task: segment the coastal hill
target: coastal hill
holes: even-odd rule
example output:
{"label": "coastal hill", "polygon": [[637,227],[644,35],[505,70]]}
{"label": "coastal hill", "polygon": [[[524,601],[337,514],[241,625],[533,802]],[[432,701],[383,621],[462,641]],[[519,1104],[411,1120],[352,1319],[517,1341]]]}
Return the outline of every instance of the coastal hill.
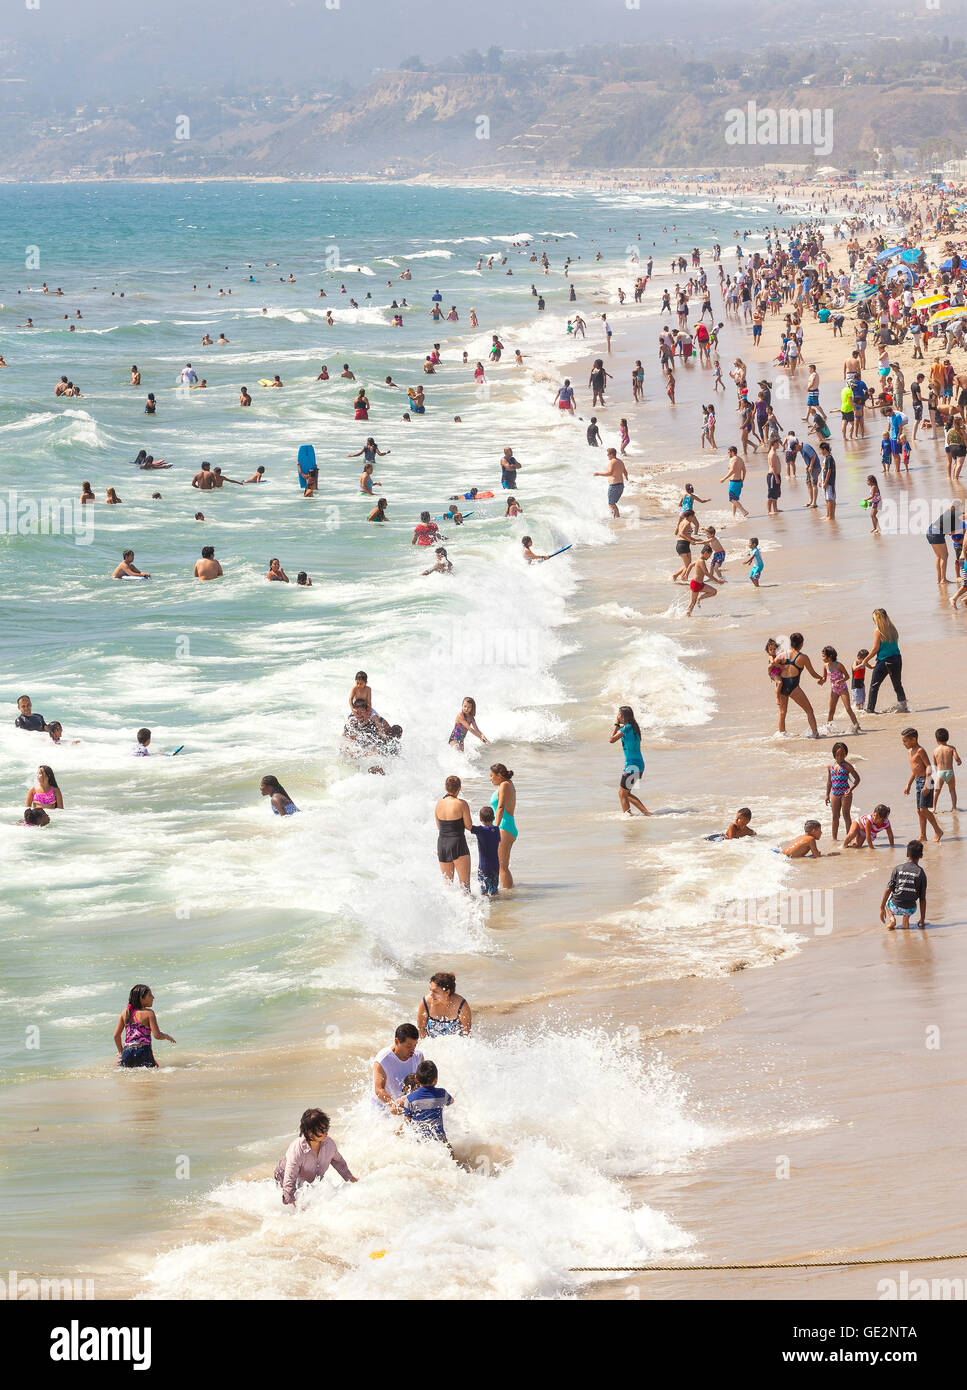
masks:
{"label": "coastal hill", "polygon": [[[398,69],[378,71],[362,89],[287,95],[197,92],[190,96],[158,88],[152,98],[91,105],[43,115],[17,106],[18,88],[7,85],[1,104],[5,125],[0,178],[12,179],[381,175],[460,177],[551,175],[556,171],[601,171],[672,167],[726,170],[774,164],[801,165],[805,174],[830,165],[840,169],[928,170],[964,154],[963,140],[931,132],[960,131],[967,123],[967,55],[963,41],[954,39],[936,57],[850,62],[834,51],[766,52],[754,64],[726,55],[690,60],[674,49],[629,49],[609,58],[596,50],[513,59],[497,51],[464,57],[459,71],[421,70],[418,58]],[[735,110],[747,111],[750,101],[764,108],[822,112],[810,143],[734,143]]]}

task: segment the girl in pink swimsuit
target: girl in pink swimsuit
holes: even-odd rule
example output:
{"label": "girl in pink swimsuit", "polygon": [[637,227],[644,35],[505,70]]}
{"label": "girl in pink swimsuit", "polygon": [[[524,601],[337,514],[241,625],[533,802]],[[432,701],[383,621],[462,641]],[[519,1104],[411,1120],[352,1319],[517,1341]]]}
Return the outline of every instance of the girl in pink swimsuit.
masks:
{"label": "girl in pink swimsuit", "polygon": [[33,787],[27,795],[26,806],[36,805],[41,807],[63,809],[64,805],[63,797],[52,769],[46,765],[41,765],[38,769],[38,786]]}
{"label": "girl in pink swimsuit", "polygon": [[836,649],[831,646],[825,646],[822,651],[824,666],[824,674],[819,683],[824,683],[828,680],[830,688],[830,699],[827,723],[832,722],[837,703],[841,701],[844,709],[851,720],[854,730],[859,731],[859,725],[851,704],[849,691],[850,674],[843,664],[839,662]]}
{"label": "girl in pink swimsuit", "polygon": [[867,844],[872,848],[877,835],[881,830],[887,833],[890,846],[894,846],[894,837],[889,818],[890,808],[882,804],[875,807],[872,812],[861,816],[851,824],[843,847],[861,847]]}

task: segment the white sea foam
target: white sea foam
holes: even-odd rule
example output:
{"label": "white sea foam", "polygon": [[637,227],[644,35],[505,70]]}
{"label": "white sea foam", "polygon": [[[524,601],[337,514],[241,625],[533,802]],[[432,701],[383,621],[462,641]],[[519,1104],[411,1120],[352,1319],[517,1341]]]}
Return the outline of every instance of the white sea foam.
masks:
{"label": "white sea foam", "polygon": [[[297,1215],[282,1212],[279,1188],[271,1180],[222,1183],[206,1200],[250,1219],[250,1232],[225,1241],[195,1241],[159,1257],[146,1275],[145,1296],[153,1298],[230,1297],[244,1286],[248,1297],[383,1298],[391,1288],[412,1285],[424,1299],[556,1297],[576,1289],[582,1280],[568,1271],[573,1265],[636,1263],[688,1247],[691,1239],[662,1212],[631,1200],[618,1178],[633,1174],[659,1173],[723,1136],[691,1118],[682,1088],[649,1047],[639,1052],[624,1038],[601,1031],[562,1032],[549,1025],[544,1031],[518,1030],[492,1040],[439,1039],[424,1047],[440,1068],[440,1083],[456,1097],[445,1122],[461,1167],[440,1147],[425,1143],[368,1111],[367,1101],[333,1121],[333,1135],[360,1181],[349,1186],[334,1177],[300,1192]],[[277,1140],[273,1151],[263,1150],[265,1169],[273,1167],[287,1141]],[[426,1260],[430,1229],[447,1258]]]}

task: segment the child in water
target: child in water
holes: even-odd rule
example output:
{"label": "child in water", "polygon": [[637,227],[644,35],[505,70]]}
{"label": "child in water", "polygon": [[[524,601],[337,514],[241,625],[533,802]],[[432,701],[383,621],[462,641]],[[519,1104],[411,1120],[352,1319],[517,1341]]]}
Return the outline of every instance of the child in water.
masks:
{"label": "child in water", "polygon": [[712,554],[709,572],[709,578],[720,583],[726,582],[722,569],[726,555],[725,547],[717,536],[715,527],[709,526],[705,528],[705,533],[712,548]]}
{"label": "child in water", "polygon": [[832,816],[832,837],[834,841],[838,838],[839,821],[841,813],[847,829],[851,823],[852,793],[860,783],[860,777],[854,766],[846,760],[849,747],[843,742],[836,742],[832,748],[833,763],[827,767],[826,805],[831,806]]}
{"label": "child in water", "polygon": [[781,849],[781,853],[787,857],[794,859],[809,857],[821,857],[821,853],[818,847],[818,842],[821,836],[821,826],[819,822],[814,820],[804,822],[804,833]]}
{"label": "child in water", "polygon": [[487,897],[499,895],[499,858],[500,832],[494,824],[495,816],[494,810],[489,804],[479,809],[478,815],[480,824],[470,828],[477,842],[478,850],[478,870],[477,875],[481,890],[481,896]]}
{"label": "child in water", "polygon": [[831,725],[837,702],[841,701],[846,712],[850,717],[854,730],[859,732],[860,728],[850,702],[848,686],[849,682],[849,675],[844,665],[838,661],[836,648],[827,645],[822,651],[824,666],[824,673],[819,683],[824,684],[829,680],[830,690],[830,699],[827,723]]}
{"label": "child in water", "polygon": [[350,710],[354,710],[356,701],[362,699],[365,703],[367,713],[372,714],[372,705],[371,688],[368,683],[368,677],[366,672],[362,670],[356,673],[355,682],[349,694],[349,704]]}
{"label": "child in water", "polygon": [[724,833],[724,839],[729,840],[747,837],[755,837],[756,833],[750,826],[752,815],[751,809],[742,806],[736,813],[735,818]]}
{"label": "child in water", "polygon": [[523,555],[528,564],[538,561],[547,560],[549,556],[536,554],[532,549],[532,538],[526,535],[522,540]]}
{"label": "child in water", "polygon": [[894,846],[894,837],[889,818],[891,809],[883,803],[875,807],[871,813],[861,816],[850,824],[849,830],[844,842],[844,848],[867,846],[873,848],[876,837],[881,831],[885,831],[891,848]]}
{"label": "child in water", "polygon": [[852,700],[856,709],[865,709],[866,695],[866,686],[865,681],[867,668],[865,662],[869,655],[868,649],[862,648],[856,654],[852,673],[851,690]]}

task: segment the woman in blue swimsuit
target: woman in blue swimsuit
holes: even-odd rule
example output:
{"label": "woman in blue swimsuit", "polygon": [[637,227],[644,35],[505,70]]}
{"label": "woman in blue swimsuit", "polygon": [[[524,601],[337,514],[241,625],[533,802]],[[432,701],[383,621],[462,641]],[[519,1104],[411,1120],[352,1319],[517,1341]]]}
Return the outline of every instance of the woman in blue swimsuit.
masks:
{"label": "woman in blue swimsuit", "polygon": [[495,823],[500,832],[498,855],[500,870],[500,887],[513,888],[514,882],[509,866],[511,851],[518,835],[514,814],[516,803],[516,790],[512,781],[514,773],[501,763],[490,766],[491,783],[497,788],[490,801],[495,814]]}
{"label": "woman in blue swimsuit", "polygon": [[270,797],[272,809],[274,814],[286,816],[297,813],[299,809],[294,804],[276,776],[267,775],[261,779],[260,786],[261,795]]}

